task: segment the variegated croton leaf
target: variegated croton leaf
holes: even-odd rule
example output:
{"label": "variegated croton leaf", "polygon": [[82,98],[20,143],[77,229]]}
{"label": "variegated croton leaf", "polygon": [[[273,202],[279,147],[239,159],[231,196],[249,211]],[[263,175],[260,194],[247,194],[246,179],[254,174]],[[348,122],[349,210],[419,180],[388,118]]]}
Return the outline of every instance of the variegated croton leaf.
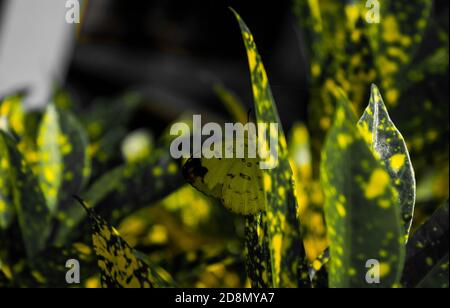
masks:
{"label": "variegated croton leaf", "polygon": [[57,219],[60,224],[67,225],[72,225],[71,217],[66,216],[67,211],[73,204],[72,194],[78,194],[86,183],[90,173],[90,160],[87,151],[87,137],[84,130],[75,117],[68,111],[59,108],[51,103],[47,108],[40,125],[37,140],[37,151],[39,159],[39,165],[36,170],[40,178],[40,184],[46,200],[48,208]]}
{"label": "variegated croton leaf", "polygon": [[449,230],[449,204],[448,201],[438,209],[429,219],[429,220],[418,229],[407,244],[405,269],[403,274],[402,281],[403,286],[410,288],[421,286],[426,287],[445,287],[445,277],[446,279],[446,287],[448,287],[448,278]]}
{"label": "variegated croton leaf", "polygon": [[[404,249],[404,235],[397,192],[387,170],[368,145],[356,125],[357,120],[348,99],[341,89],[335,93],[338,105],[333,127],[330,131],[322,154],[321,171],[322,186],[325,194],[325,207],[328,235],[330,243],[330,258],[329,283],[330,287],[389,287],[398,286],[403,267]],[[365,263],[373,259],[378,260],[380,267],[380,284],[375,285],[366,283],[367,268]]]}
{"label": "variegated croton leaf", "polygon": [[151,288],[161,286],[161,279],[150,267],[137,257],[134,251],[113,227],[109,226],[107,222],[86,205],[80,198],[76,197],[87,212],[91,227],[93,246],[96,254],[101,275],[102,286],[109,288]]}
{"label": "variegated croton leaf", "polygon": [[[278,164],[273,170],[264,170],[263,174],[265,195],[267,200],[266,211],[261,214],[261,219],[267,226],[267,238],[270,255],[272,274],[271,287],[305,287],[310,286],[305,250],[300,232],[299,221],[297,217],[297,206],[292,183],[292,172],[289,161],[286,141],[280,122],[278,114],[265,69],[261,58],[258,52],[251,32],[238,14],[234,12],[240,26],[247,54],[249,64],[257,123],[278,123]],[[273,137],[274,132],[269,132],[270,138]],[[254,262],[261,262],[258,257]]]}
{"label": "variegated croton leaf", "polygon": [[32,262],[34,256],[41,252],[45,247],[50,233],[51,221],[51,217],[37,179],[17,149],[17,143],[6,133],[0,130],[0,158],[3,172],[2,183],[9,186],[12,190],[12,201],[17,217],[24,246],[25,246],[28,258]]}
{"label": "variegated croton leaf", "polygon": [[416,187],[414,171],[410,158],[406,144],[402,135],[398,130],[390,118],[387,110],[377,86],[372,86],[370,101],[368,106],[358,123],[361,133],[369,146],[377,153],[379,157],[384,163],[385,167],[389,174],[391,181],[397,190],[406,238],[408,238],[410,229],[412,224],[416,194]]}

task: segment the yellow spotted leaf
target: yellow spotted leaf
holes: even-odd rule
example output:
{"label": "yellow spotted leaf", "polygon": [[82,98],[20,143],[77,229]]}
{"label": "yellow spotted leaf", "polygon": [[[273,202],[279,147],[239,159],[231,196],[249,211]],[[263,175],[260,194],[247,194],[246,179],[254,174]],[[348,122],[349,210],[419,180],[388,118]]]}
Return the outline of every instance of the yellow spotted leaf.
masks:
{"label": "yellow spotted leaf", "polygon": [[[445,278],[443,282],[442,275],[446,275],[446,284],[448,289],[448,263],[449,243],[448,239],[449,233],[449,204],[448,200],[439,209],[435,211],[431,217],[416,231],[407,244],[405,268],[402,279],[402,286],[409,288],[413,288],[421,285],[424,287],[441,287],[445,286]],[[447,268],[444,267],[447,263]]]}
{"label": "yellow spotted leaf", "polygon": [[[261,218],[266,225],[267,231],[264,236],[267,237],[268,247],[270,254],[272,277],[271,287],[309,287],[310,285],[306,260],[306,256],[297,215],[297,206],[292,183],[293,177],[288,155],[286,140],[280,122],[274,99],[270,88],[268,78],[261,58],[259,54],[251,32],[238,14],[233,11],[239,23],[247,54],[249,64],[257,123],[278,123],[278,132],[269,132],[270,139],[276,137],[274,133],[278,134],[278,145],[276,151],[278,158],[278,162],[273,169],[263,170],[263,178],[265,195],[267,200],[266,209]],[[253,261],[258,262],[258,257]]]}
{"label": "yellow spotted leaf", "polygon": [[[399,283],[403,267],[404,249],[404,233],[397,193],[389,175],[384,165],[367,144],[356,125],[357,120],[347,96],[341,89],[335,93],[338,105],[333,126],[329,133],[322,153],[321,170],[321,180],[325,198],[325,209],[328,235],[330,246],[329,287],[393,287]],[[369,260],[377,260],[379,267],[380,284],[367,284],[366,277],[368,271],[366,264]]]}
{"label": "yellow spotted leaf", "polygon": [[[164,134],[157,143],[147,160],[121,165],[105,173],[98,179],[86,190],[85,195],[86,201],[103,217],[113,224],[117,224],[127,215],[139,209],[162,199],[174,191],[182,186],[185,182],[181,173],[179,163],[170,156],[170,144],[174,137]],[[55,232],[55,244],[59,245],[63,244],[74,236],[74,230],[76,230],[86,221],[86,213],[78,206],[72,204],[66,211],[66,215],[69,219],[67,224],[60,224]]]}
{"label": "yellow spotted leaf", "polygon": [[103,287],[110,288],[150,288],[162,286],[160,281],[160,277],[152,271],[148,265],[138,257],[133,249],[120,235],[117,230],[112,227],[102,218],[86,205],[81,199],[77,198],[87,212],[91,227],[92,235],[93,247],[97,257],[98,264],[101,274],[101,282]]}
{"label": "yellow spotted leaf", "polygon": [[378,88],[373,84],[369,104],[358,124],[361,133],[368,144],[377,154],[384,163],[386,169],[391,177],[391,181],[397,190],[399,201],[406,237],[408,237],[412,223],[416,194],[416,186],[414,172],[406,144],[402,135],[391,120]]}
{"label": "yellow spotted leaf", "polygon": [[57,218],[64,223],[65,218],[62,214],[68,206],[72,205],[72,200],[71,195],[79,193],[90,174],[90,162],[87,153],[87,136],[75,117],[67,111],[63,111],[51,103],[47,108],[40,125],[37,141],[39,162],[37,169],[40,179],[41,187],[47,201],[48,207],[52,213],[56,213]]}
{"label": "yellow spotted leaf", "polygon": [[50,233],[51,221],[51,217],[37,179],[17,149],[17,143],[8,135],[0,130],[0,157],[3,164],[2,170],[2,182],[6,181],[12,190],[12,200],[19,224],[24,245],[28,256],[33,263],[32,258],[45,248]]}

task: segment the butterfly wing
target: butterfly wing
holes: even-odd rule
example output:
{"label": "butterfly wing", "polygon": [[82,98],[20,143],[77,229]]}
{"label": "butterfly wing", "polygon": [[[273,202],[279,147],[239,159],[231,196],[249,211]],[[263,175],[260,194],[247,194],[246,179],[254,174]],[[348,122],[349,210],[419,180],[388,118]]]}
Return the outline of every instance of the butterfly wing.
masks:
{"label": "butterfly wing", "polygon": [[[245,215],[254,214],[265,208],[265,198],[263,190],[261,172],[259,168],[259,160],[255,158],[189,158],[183,168],[183,172],[184,176],[190,184],[198,190],[208,195],[221,200],[222,204],[233,212]],[[225,142],[221,142],[219,148],[223,149],[224,157],[226,153],[235,152],[230,156],[236,157],[236,143],[234,148],[225,148]],[[239,145],[245,148],[244,153],[247,153],[248,145],[248,138]]]}
{"label": "butterfly wing", "polygon": [[265,208],[265,199],[261,179],[261,173],[257,165],[258,161],[255,159],[234,159],[232,167],[226,175],[226,178],[222,187],[222,196],[221,200],[225,207],[236,213],[245,215],[254,214]]}
{"label": "butterfly wing", "polygon": [[201,158],[202,159],[194,158],[189,158],[183,167],[183,174],[186,179],[193,187],[209,196],[216,198],[221,199],[222,193],[223,182],[227,173],[231,168],[233,163],[233,159],[223,159],[213,158],[209,159]]}

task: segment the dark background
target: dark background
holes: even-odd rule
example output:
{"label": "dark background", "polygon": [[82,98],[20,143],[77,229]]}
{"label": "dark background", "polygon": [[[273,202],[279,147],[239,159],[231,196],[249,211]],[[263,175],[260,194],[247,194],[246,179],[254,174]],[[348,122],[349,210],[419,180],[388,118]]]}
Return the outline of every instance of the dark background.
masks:
{"label": "dark background", "polygon": [[250,109],[251,103],[251,91],[246,54],[237,22],[228,7],[236,9],[246,21],[253,33],[266,66],[283,124],[287,130],[293,121],[304,119],[306,115],[306,95],[305,64],[298,38],[299,34],[291,9],[291,1],[264,2],[258,1],[199,1],[135,0],[131,1],[115,0],[90,0],[87,4],[67,82],[68,87],[79,96],[83,104],[88,104],[97,96],[113,97],[129,89],[136,89],[151,100],[152,110],[136,120],[136,126],[140,126],[144,120],[147,127],[150,120],[154,129],[159,130],[187,109],[204,113],[226,115],[221,104],[212,91],[212,82],[219,80],[238,94]]}

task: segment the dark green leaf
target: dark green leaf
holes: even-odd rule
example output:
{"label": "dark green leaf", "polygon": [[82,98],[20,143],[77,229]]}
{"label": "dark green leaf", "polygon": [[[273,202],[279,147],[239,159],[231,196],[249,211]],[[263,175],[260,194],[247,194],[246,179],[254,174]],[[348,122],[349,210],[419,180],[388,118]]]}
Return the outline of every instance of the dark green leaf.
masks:
{"label": "dark green leaf", "polygon": [[449,288],[449,255],[447,254],[443,259],[439,261],[424,279],[420,283],[417,288]]}
{"label": "dark green leaf", "polygon": [[8,172],[10,184],[13,189],[13,199],[21,231],[23,242],[26,248],[27,254],[30,260],[38,253],[44,249],[49,235],[51,225],[50,222],[51,218],[38,182],[29,168],[16,148],[16,143],[7,135],[0,131],[0,157],[2,157],[2,161],[7,163],[6,168]]}
{"label": "dark green leaf", "polygon": [[405,268],[402,279],[402,284],[409,288],[416,287],[430,272],[449,252],[449,206],[448,202],[435,212],[429,220],[417,230],[410,240],[407,245],[407,250]]}
{"label": "dark green leaf", "polygon": [[[112,223],[117,223],[124,217],[134,211],[161,199],[183,185],[184,181],[177,162],[171,158],[169,148],[169,142],[163,140],[162,145],[156,147],[149,160],[133,164],[120,166],[107,173],[94,183],[85,194],[87,202],[98,211],[101,215],[107,219],[111,219]],[[86,214],[83,210],[75,206],[71,206],[66,214],[71,220],[70,225],[60,227],[57,231],[55,241],[56,245],[62,245],[69,239],[73,237],[74,230],[77,230],[85,220]]]}
{"label": "dark green leaf", "polygon": [[388,106],[396,106],[400,97],[400,91],[399,87],[405,70],[409,67],[418,48],[423,39],[433,4],[432,0],[401,0],[397,1],[388,1],[380,4],[380,23],[374,23],[369,26],[369,36],[371,45],[376,55],[375,59],[381,82],[382,89],[386,96]]}

